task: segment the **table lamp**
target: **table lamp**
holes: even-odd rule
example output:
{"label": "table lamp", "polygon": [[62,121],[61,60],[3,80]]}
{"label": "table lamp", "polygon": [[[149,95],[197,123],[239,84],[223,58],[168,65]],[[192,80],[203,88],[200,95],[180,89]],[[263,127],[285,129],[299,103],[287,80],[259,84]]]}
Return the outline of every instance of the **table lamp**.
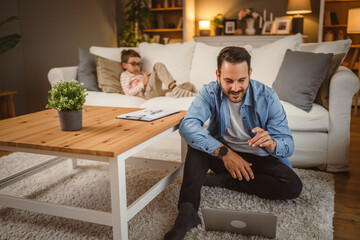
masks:
{"label": "table lamp", "polygon": [[[350,34],[360,34],[360,8],[353,8],[348,10],[347,29],[347,33]],[[358,70],[358,77],[360,80],[360,56],[359,51],[360,53],[360,47],[355,47],[355,49],[350,61],[349,66],[350,70],[356,68],[355,65],[358,58],[359,63]],[[359,100],[358,101],[359,97],[360,91],[356,94],[354,108],[355,117],[357,114],[357,108]]]}
{"label": "table lamp", "polygon": [[347,33],[350,34],[359,34],[360,32],[360,8],[352,8],[354,9],[349,9],[348,12],[347,29]]}
{"label": "table lamp", "polygon": [[303,33],[303,24],[304,16],[299,14],[307,14],[312,12],[311,7],[310,0],[289,0],[287,9],[286,13],[289,14],[295,14],[292,21],[292,33]]}
{"label": "table lamp", "polygon": [[210,34],[210,21],[208,20],[203,20],[199,21],[199,24],[200,36],[209,36]]}

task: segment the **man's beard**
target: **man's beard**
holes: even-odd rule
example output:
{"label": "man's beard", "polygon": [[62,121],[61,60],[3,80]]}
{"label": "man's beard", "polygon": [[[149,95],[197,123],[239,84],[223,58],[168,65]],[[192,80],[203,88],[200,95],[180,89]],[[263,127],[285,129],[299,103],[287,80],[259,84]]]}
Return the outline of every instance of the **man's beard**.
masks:
{"label": "man's beard", "polygon": [[[245,97],[245,91],[242,89],[236,92],[231,90],[227,91],[226,92],[222,86],[221,85],[222,90],[224,93],[228,98],[231,102],[236,103],[243,101]],[[233,94],[236,95],[240,94],[239,97],[235,98],[231,95]]]}

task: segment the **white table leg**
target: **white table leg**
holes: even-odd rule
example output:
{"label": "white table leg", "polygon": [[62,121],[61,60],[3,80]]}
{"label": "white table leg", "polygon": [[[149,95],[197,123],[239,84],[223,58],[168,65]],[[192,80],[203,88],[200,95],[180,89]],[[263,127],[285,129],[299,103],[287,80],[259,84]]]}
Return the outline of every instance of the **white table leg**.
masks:
{"label": "white table leg", "polygon": [[71,170],[75,170],[77,167],[77,159],[73,158],[72,159],[68,159],[68,163],[69,167]]}
{"label": "white table leg", "polygon": [[114,239],[128,240],[127,208],[126,189],[125,161],[126,160],[119,158],[110,158],[109,164],[110,170],[111,195],[112,213],[113,238]]}

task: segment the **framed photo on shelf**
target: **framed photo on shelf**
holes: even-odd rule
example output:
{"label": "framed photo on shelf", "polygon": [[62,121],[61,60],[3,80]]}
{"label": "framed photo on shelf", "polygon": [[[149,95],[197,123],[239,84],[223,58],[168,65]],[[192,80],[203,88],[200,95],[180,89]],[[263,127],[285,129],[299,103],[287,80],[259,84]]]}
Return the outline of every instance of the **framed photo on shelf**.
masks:
{"label": "framed photo on shelf", "polygon": [[154,35],[153,37],[154,43],[160,43],[160,35]]}
{"label": "framed photo on shelf", "polygon": [[273,23],[275,22],[271,21],[265,21],[262,29],[262,34],[265,35],[269,34],[273,34]]}
{"label": "framed photo on shelf", "polygon": [[290,34],[291,29],[292,17],[288,16],[284,17],[276,17],[274,22],[275,26],[275,34]]}
{"label": "framed photo on shelf", "polygon": [[236,20],[225,20],[224,25],[224,34],[227,35],[233,35],[235,33],[236,25]]}

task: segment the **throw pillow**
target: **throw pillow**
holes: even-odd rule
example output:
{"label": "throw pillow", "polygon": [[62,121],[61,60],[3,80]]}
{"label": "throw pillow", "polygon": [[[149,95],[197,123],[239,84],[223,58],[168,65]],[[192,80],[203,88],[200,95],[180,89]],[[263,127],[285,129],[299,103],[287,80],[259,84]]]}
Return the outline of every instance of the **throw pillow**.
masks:
{"label": "throw pillow", "polygon": [[338,69],[343,59],[346,55],[346,53],[341,53],[333,56],[331,59],[325,79],[320,88],[317,94],[314,102],[319,104],[326,108],[327,109],[329,109],[329,95],[330,81],[333,75]]}
{"label": "throw pillow", "polygon": [[318,53],[334,53],[332,54],[346,53],[349,51],[352,40],[348,39],[347,40],[343,40],[333,41],[318,43],[309,43],[301,44],[300,47],[300,51]]}
{"label": "throw pillow", "polygon": [[[209,46],[201,42],[197,42],[196,45],[192,62],[192,66],[198,66],[196,67],[192,67],[190,73],[190,82],[194,84],[196,90],[199,91],[203,85],[215,80],[216,80],[217,60],[218,55],[224,47]],[[244,47],[250,54],[252,48],[250,45],[245,45]],[[200,67],[205,66],[207,67]]]}
{"label": "throw pillow", "polygon": [[104,58],[112,60],[112,61],[121,62],[121,52],[126,49],[132,49],[136,51],[138,51],[138,48],[132,47],[122,47],[118,48],[112,47],[103,47],[93,46],[91,47],[90,48],[90,53],[100,56]]}
{"label": "throw pillow", "polygon": [[276,79],[272,86],[278,95],[280,99],[286,101],[307,112],[311,110],[314,100],[319,89],[325,78],[331,58],[334,54],[314,53],[303,52],[287,50]]}
{"label": "throw pillow", "polygon": [[270,87],[275,80],[278,73],[287,49],[290,49],[294,51],[298,51],[300,44],[302,40],[302,35],[298,33],[298,34],[291,36],[285,37],[281,39],[265,45],[261,47],[257,48],[253,48],[251,52],[251,65],[253,69],[251,78],[259,81]]}
{"label": "throw pillow", "polygon": [[77,79],[79,82],[84,84],[83,88],[88,90],[89,91],[101,91],[98,87],[97,76],[96,70],[95,55],[92,54],[85,50],[81,48],[79,48],[79,64],[77,72]]}
{"label": "throw pillow", "polygon": [[191,67],[195,43],[190,41],[190,42],[171,44],[166,45],[154,43],[148,43],[144,42],[139,45],[139,49],[143,64],[145,72],[151,72],[153,67],[155,63],[160,62],[166,65],[168,70],[177,82],[179,84],[189,81]]}
{"label": "throw pillow", "polygon": [[122,73],[123,69],[120,62],[113,61],[99,56],[96,56],[96,65],[98,77],[98,81],[99,87],[103,92],[112,93],[119,93],[123,94],[123,91],[120,84],[120,74]]}

